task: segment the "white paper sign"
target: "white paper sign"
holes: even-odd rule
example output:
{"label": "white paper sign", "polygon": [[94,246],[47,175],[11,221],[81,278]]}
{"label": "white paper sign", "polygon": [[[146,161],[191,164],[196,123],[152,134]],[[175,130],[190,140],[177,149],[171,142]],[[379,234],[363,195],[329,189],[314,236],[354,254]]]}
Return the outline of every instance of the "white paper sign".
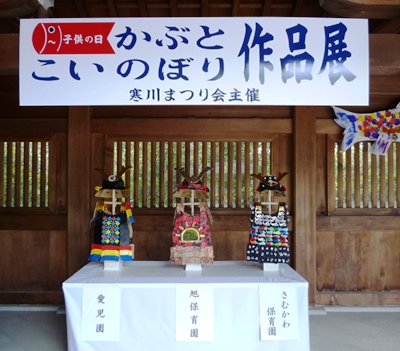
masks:
{"label": "white paper sign", "polygon": [[326,18],[264,17],[204,18],[132,18],[20,19],[20,105],[215,105],[219,106],[230,105],[369,105],[369,40],[367,19]]}
{"label": "white paper sign", "polygon": [[120,306],[121,296],[120,288],[118,286],[99,284],[85,284],[83,287],[82,312],[82,320],[81,339],[87,341],[119,341],[120,335],[120,316],[121,310]]}
{"label": "white paper sign", "polygon": [[214,340],[214,289],[207,284],[180,284],[176,286],[176,340],[181,341],[197,341]]}
{"label": "white paper sign", "polygon": [[274,285],[270,284],[260,284],[259,287],[260,324],[261,340],[290,340],[299,339],[299,324],[297,298],[297,288],[288,284],[278,284]]}

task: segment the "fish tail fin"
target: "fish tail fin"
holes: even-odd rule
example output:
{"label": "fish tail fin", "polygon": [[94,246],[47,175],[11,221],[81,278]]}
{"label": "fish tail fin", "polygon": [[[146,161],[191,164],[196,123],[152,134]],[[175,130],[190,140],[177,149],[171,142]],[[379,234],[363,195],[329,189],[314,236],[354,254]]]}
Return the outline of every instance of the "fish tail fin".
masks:
{"label": "fish tail fin", "polygon": [[332,107],[336,116],[335,122],[344,129],[344,137],[342,143],[342,152],[344,152],[348,149],[355,143],[356,139],[357,131],[356,126],[357,116],[353,113],[343,109],[333,106]]}
{"label": "fish tail fin", "polygon": [[356,117],[352,113],[346,110],[334,106],[332,107],[336,116],[335,122],[342,127],[345,128],[349,127],[354,125],[354,121],[352,122],[350,117],[352,116]]}

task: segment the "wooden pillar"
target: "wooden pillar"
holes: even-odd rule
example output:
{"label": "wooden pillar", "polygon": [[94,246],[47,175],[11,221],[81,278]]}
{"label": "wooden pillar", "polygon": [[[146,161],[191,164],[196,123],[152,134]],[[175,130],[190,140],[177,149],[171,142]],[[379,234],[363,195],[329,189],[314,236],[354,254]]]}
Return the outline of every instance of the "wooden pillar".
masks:
{"label": "wooden pillar", "polygon": [[296,271],[308,281],[309,285],[309,299],[310,305],[315,305],[316,289],[316,192],[318,189],[316,182],[316,119],[314,107],[304,106],[294,107],[294,114],[293,133],[294,141],[293,145],[294,151],[294,176],[293,180],[294,188],[294,219],[295,267]]}
{"label": "wooden pillar", "polygon": [[90,251],[90,221],[91,217],[90,198],[90,178],[91,174],[90,169],[90,123],[91,111],[90,107],[78,106],[69,107],[68,134],[68,240],[68,249],[67,258],[68,274],[72,275],[87,263],[87,259]]}

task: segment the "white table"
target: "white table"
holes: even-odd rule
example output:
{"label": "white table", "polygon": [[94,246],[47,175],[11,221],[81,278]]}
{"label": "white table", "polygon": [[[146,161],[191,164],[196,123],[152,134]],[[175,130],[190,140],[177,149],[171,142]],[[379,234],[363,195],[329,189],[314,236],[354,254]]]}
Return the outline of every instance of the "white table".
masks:
{"label": "white table", "polygon": [[[279,351],[295,350],[300,351],[309,351],[308,284],[300,275],[287,265],[280,263],[278,271],[263,271],[260,265],[248,262],[217,261],[212,265],[203,265],[201,271],[186,271],[183,266],[164,262],[137,261],[125,263],[121,270],[105,271],[102,264],[98,262],[89,263],[63,283],[67,318],[68,351],[107,351],[111,350],[128,351],[183,351],[212,350]],[[210,341],[175,341],[176,309],[175,293],[178,284],[195,284],[206,283],[213,287],[214,297],[214,339]],[[119,287],[120,291],[120,324],[118,341],[88,341],[82,339],[82,303],[84,287],[90,284]],[[265,284],[272,287],[296,287],[298,324],[299,337],[294,340],[260,340],[260,327],[259,286]]]}

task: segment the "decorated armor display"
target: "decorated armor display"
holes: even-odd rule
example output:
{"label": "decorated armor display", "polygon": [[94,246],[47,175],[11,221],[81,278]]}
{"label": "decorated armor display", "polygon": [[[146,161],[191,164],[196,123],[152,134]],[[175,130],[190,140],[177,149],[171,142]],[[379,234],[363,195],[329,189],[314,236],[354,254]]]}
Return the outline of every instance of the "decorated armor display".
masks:
{"label": "decorated armor display", "polygon": [[[212,169],[206,166],[199,175],[190,177],[186,176],[183,168],[177,169],[184,177],[182,184],[175,186],[175,191],[173,195],[176,198],[186,199],[189,202],[183,202],[177,203],[172,234],[172,246],[170,250],[170,262],[186,264],[192,264],[213,263],[213,248],[211,238],[210,224],[212,224],[212,217],[206,201],[207,199],[208,188],[202,184],[200,178],[208,171]],[[190,208],[190,213],[184,211],[186,206]]]}
{"label": "decorated armor display", "polygon": [[108,178],[103,170],[97,169],[103,175],[104,179],[102,187],[96,187],[97,192],[95,196],[104,200],[97,202],[92,219],[94,227],[93,243],[88,261],[133,261],[134,253],[134,247],[132,243],[132,223],[134,223],[130,203],[122,201],[126,196],[129,189],[126,189],[123,181],[120,177],[131,167],[123,167],[121,171],[115,176],[111,174]]}
{"label": "decorated armor display", "polygon": [[[251,208],[251,215],[250,219],[251,225],[246,255],[247,261],[251,261],[261,263],[289,263],[290,257],[288,223],[289,222],[286,202],[271,202],[271,194],[285,196],[285,188],[278,182],[288,173],[282,173],[277,179],[274,175],[269,175],[262,177],[259,175],[252,175],[261,180],[257,191],[256,197],[263,197],[268,196],[269,201],[263,202],[257,201]],[[273,205],[277,205],[277,211],[272,211]]]}

